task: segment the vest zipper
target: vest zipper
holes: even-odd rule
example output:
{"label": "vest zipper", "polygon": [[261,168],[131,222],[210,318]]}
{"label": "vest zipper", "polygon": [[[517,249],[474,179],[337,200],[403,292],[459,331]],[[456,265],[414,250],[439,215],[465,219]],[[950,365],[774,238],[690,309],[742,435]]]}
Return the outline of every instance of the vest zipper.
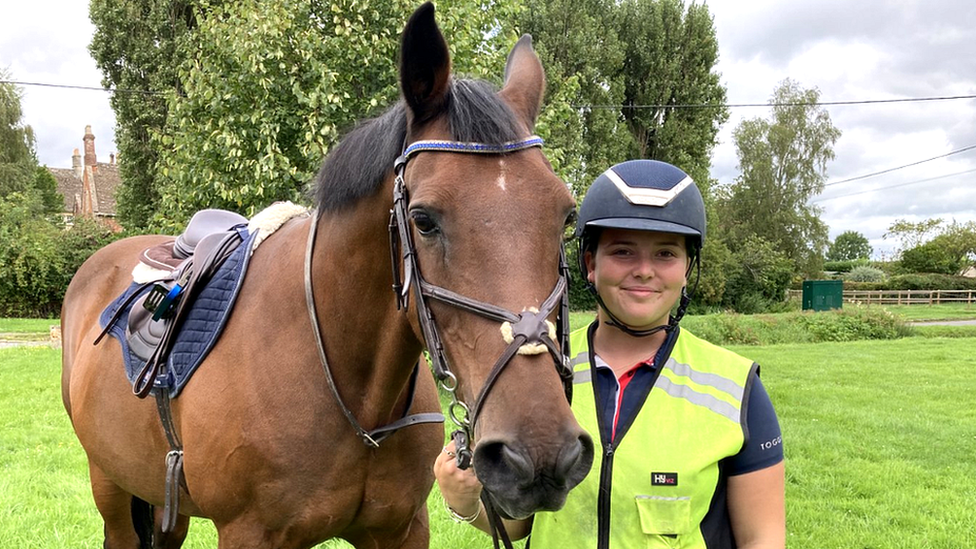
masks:
{"label": "vest zipper", "polygon": [[614,449],[612,441],[604,449],[604,454],[601,466],[599,491],[598,502],[598,549],[609,549],[610,541],[610,525],[612,478]]}

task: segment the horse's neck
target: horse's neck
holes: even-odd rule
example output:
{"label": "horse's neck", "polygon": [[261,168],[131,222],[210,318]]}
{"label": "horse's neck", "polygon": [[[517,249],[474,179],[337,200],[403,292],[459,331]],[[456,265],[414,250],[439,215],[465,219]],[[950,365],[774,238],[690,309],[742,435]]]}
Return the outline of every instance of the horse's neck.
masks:
{"label": "horse's neck", "polygon": [[379,405],[379,409],[391,407],[390,400],[398,399],[422,348],[410,326],[405,312],[397,309],[392,284],[392,270],[387,227],[389,204],[377,197],[364,199],[364,203],[348,212],[330,213],[320,218],[313,257],[313,276],[320,326],[330,363],[347,365],[337,376],[357,385],[374,402],[387,401],[387,405]]}

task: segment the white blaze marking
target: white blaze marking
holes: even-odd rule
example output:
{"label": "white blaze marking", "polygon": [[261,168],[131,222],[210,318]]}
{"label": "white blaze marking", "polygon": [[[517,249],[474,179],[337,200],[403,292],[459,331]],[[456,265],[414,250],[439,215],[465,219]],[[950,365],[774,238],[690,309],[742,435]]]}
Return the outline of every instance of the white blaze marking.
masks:
{"label": "white blaze marking", "polygon": [[507,190],[506,188],[505,167],[505,163],[503,159],[499,159],[499,174],[496,180],[496,184],[503,191]]}

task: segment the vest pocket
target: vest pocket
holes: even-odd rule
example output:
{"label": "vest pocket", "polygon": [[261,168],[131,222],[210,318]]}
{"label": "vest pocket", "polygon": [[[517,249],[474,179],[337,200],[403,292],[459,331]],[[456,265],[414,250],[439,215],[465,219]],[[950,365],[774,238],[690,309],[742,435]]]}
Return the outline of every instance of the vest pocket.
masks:
{"label": "vest pocket", "polygon": [[687,533],[691,528],[691,504],[690,497],[670,497],[639,495],[635,499],[639,515],[642,530],[645,534],[652,535],[673,536]]}

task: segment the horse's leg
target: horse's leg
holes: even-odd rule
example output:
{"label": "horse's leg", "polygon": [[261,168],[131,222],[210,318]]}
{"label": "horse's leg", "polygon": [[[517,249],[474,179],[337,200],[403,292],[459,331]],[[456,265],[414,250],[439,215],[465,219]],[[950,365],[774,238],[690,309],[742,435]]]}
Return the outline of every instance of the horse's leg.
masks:
{"label": "horse's leg", "polygon": [[166,533],[162,532],[163,515],[164,509],[161,507],[154,507],[153,549],[179,549],[183,544],[188,533],[190,518],[185,515],[177,515],[177,519],[173,531]]}
{"label": "horse's leg", "polygon": [[145,521],[134,519],[133,512],[140,507],[140,501],[134,501],[132,494],[126,492],[106,476],[97,466],[90,464],[89,466],[93,496],[96,506],[104,521],[104,549],[152,549],[151,530],[145,529],[141,538],[133,522],[145,525]]}

